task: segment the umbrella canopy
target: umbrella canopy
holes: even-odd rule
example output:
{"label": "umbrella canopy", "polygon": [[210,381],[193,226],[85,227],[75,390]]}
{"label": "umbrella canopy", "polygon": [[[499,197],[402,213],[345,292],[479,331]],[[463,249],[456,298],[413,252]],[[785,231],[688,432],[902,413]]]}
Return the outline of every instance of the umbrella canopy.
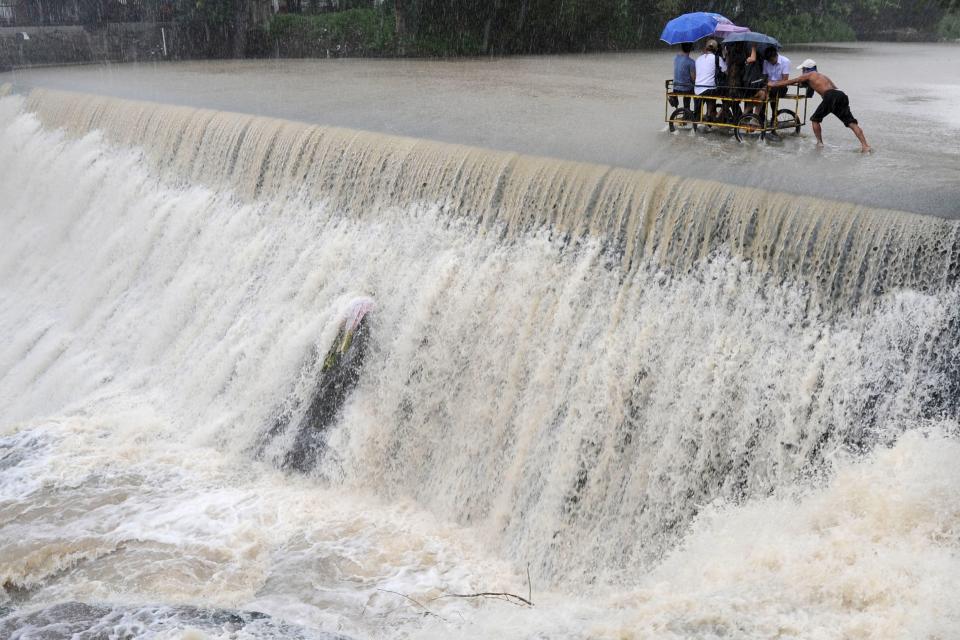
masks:
{"label": "umbrella canopy", "polygon": [[734,33],[745,33],[750,31],[749,27],[735,25],[731,23],[719,23],[713,35],[725,38]]}
{"label": "umbrella canopy", "polygon": [[695,12],[681,15],[669,21],[662,32],[660,39],[671,45],[687,42],[693,42],[707,36],[713,35],[719,24],[730,23],[732,22],[723,16],[715,13]]}
{"label": "umbrella canopy", "polygon": [[773,37],[760,33],[749,31],[742,33],[734,33],[724,38],[724,43],[743,42],[765,45],[771,45],[780,50],[781,44]]}

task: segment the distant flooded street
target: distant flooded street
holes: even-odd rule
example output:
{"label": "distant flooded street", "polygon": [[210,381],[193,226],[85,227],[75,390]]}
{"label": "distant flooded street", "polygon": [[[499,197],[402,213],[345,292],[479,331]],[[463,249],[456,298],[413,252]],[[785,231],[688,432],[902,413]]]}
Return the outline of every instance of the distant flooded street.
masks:
{"label": "distant flooded street", "polygon": [[[950,217],[960,217],[960,76],[944,73],[960,64],[959,45],[863,43],[788,47],[783,51],[796,64],[810,56],[850,96],[851,106],[877,152],[869,158],[859,158],[855,139],[833,116],[824,121],[825,149],[816,151],[808,125],[799,140],[788,135],[783,142],[756,149],[740,146],[728,135],[667,134],[664,119],[663,81],[671,74],[672,51],[462,60],[284,60],[196,62],[38,69],[7,74],[22,89],[39,86],[234,111],[519,152],[709,178],[745,185]],[[820,98],[814,98],[808,107],[811,115]]]}

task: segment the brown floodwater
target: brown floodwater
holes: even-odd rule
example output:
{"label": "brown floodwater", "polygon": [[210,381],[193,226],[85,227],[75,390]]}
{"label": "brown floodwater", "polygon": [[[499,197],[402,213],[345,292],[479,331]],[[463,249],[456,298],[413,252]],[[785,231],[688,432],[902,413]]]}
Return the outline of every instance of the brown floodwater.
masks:
{"label": "brown floodwater", "polygon": [[[669,52],[459,61],[254,61],[44,69],[12,74],[19,92],[42,86],[109,95],[83,95],[50,89],[0,98],[0,472],[0,638],[100,637],[237,640],[356,640],[818,638],[954,638],[960,625],[960,371],[960,222],[839,202],[849,200],[958,217],[958,122],[951,100],[958,88],[935,74],[955,64],[956,46],[868,46],[789,51],[794,60],[813,56],[850,96],[877,153],[861,157],[853,136],[828,119],[825,150],[815,150],[810,134],[773,144],[739,144],[727,135],[669,134],[659,93]],[[376,301],[364,340],[354,340],[364,363],[352,391],[334,389],[326,359],[361,295]],[[433,142],[424,138],[713,178],[760,188]],[[345,395],[332,423],[309,424],[305,416],[334,393]],[[309,433],[310,474],[281,470]],[[221,110],[339,125],[336,129]],[[169,106],[162,101],[222,109],[214,112]]]}

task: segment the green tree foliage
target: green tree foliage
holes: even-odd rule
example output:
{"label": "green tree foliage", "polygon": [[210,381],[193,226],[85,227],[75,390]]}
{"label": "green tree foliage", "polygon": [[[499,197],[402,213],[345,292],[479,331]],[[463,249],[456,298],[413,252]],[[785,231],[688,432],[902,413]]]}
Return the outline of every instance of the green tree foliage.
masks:
{"label": "green tree foliage", "polygon": [[181,20],[201,21],[213,24],[231,23],[234,19],[237,11],[243,8],[244,0],[177,0],[175,4],[176,11]]}
{"label": "green tree foliage", "polygon": [[283,55],[297,57],[357,56],[392,54],[395,46],[394,21],[387,19],[386,15],[371,8],[362,8],[314,15],[277,15],[269,24],[269,35],[279,46]]}
{"label": "green tree foliage", "polygon": [[574,51],[621,48],[639,46],[641,39],[636,0],[433,0],[397,0],[394,9],[402,14],[399,23],[405,26],[400,36],[407,44],[423,54],[441,54],[450,52],[463,54]]}
{"label": "green tree foliage", "polygon": [[774,34],[781,42],[790,43],[821,41],[839,42],[856,40],[856,35],[854,31],[844,19],[838,16],[829,14],[818,16],[810,14],[789,14],[762,19],[750,26],[758,31],[769,34]]}
{"label": "green tree foliage", "polygon": [[258,4],[263,4],[264,0],[147,0],[171,5],[173,18],[191,31],[193,39],[201,39],[208,44],[207,49],[210,54],[224,56],[243,57],[247,50],[249,31],[257,29],[256,20],[250,20]]}
{"label": "green tree foliage", "polygon": [[[287,1],[288,14],[274,16],[267,31],[277,50],[295,55],[315,55],[347,51],[349,55],[416,55],[433,56],[568,52],[629,49],[656,45],[665,21],[679,14],[698,10],[717,11],[737,22],[778,37],[782,42],[834,41],[913,34],[914,38],[935,37],[937,31],[951,33],[953,23],[945,17],[960,0],[659,0],[338,0],[333,3],[317,0]],[[174,0],[179,16],[208,25],[222,25],[235,39],[250,31],[241,18],[256,13],[250,8],[269,0]]]}
{"label": "green tree foliage", "polygon": [[960,40],[960,13],[951,13],[944,16],[941,20],[938,26],[938,35],[942,38],[948,40]]}
{"label": "green tree foliage", "polygon": [[932,35],[950,5],[956,5],[960,0],[711,0],[702,3],[688,0],[392,0],[380,7],[397,12],[398,38],[407,49],[427,55],[522,53],[624,49],[655,44],[666,21],[682,13],[701,10],[721,12],[736,22],[776,36],[785,42],[853,40],[860,36],[872,37],[900,30]]}

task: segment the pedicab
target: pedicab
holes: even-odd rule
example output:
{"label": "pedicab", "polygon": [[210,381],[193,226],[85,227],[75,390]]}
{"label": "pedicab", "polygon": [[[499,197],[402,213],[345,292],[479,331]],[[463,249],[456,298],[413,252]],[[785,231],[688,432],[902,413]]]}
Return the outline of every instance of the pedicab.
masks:
{"label": "pedicab", "polygon": [[[798,136],[803,126],[807,124],[807,93],[796,86],[794,93],[788,93],[775,99],[765,93],[760,97],[731,97],[727,95],[698,96],[693,93],[673,91],[673,79],[665,80],[665,120],[671,132],[692,129],[699,132],[718,130],[731,131],[739,142],[765,139],[767,135],[791,130]],[[757,91],[749,87],[724,87],[725,91]],[[771,117],[767,117],[771,103],[776,105],[776,113]],[[679,104],[686,97],[694,108],[688,108]],[[785,101],[789,106],[792,100],[793,109],[782,107]],[[707,113],[711,104],[713,108],[711,113]]]}
{"label": "pedicab", "polygon": [[[756,85],[748,86],[721,86],[718,95],[697,95],[693,92],[675,91],[672,79],[665,81],[665,119],[670,131],[689,129],[702,132],[717,130],[732,131],[738,141],[763,140],[770,134],[778,135],[781,130],[793,130],[797,136],[807,121],[807,100],[810,92],[797,86],[793,92],[772,97],[766,87],[766,76],[762,76]],[[712,36],[723,40],[724,45],[739,43],[780,48],[780,43],[775,38],[738,26],[719,14],[698,12],[680,16],[668,22],[660,38],[669,44],[685,43]],[[783,103],[793,101],[793,108],[782,107]]]}

